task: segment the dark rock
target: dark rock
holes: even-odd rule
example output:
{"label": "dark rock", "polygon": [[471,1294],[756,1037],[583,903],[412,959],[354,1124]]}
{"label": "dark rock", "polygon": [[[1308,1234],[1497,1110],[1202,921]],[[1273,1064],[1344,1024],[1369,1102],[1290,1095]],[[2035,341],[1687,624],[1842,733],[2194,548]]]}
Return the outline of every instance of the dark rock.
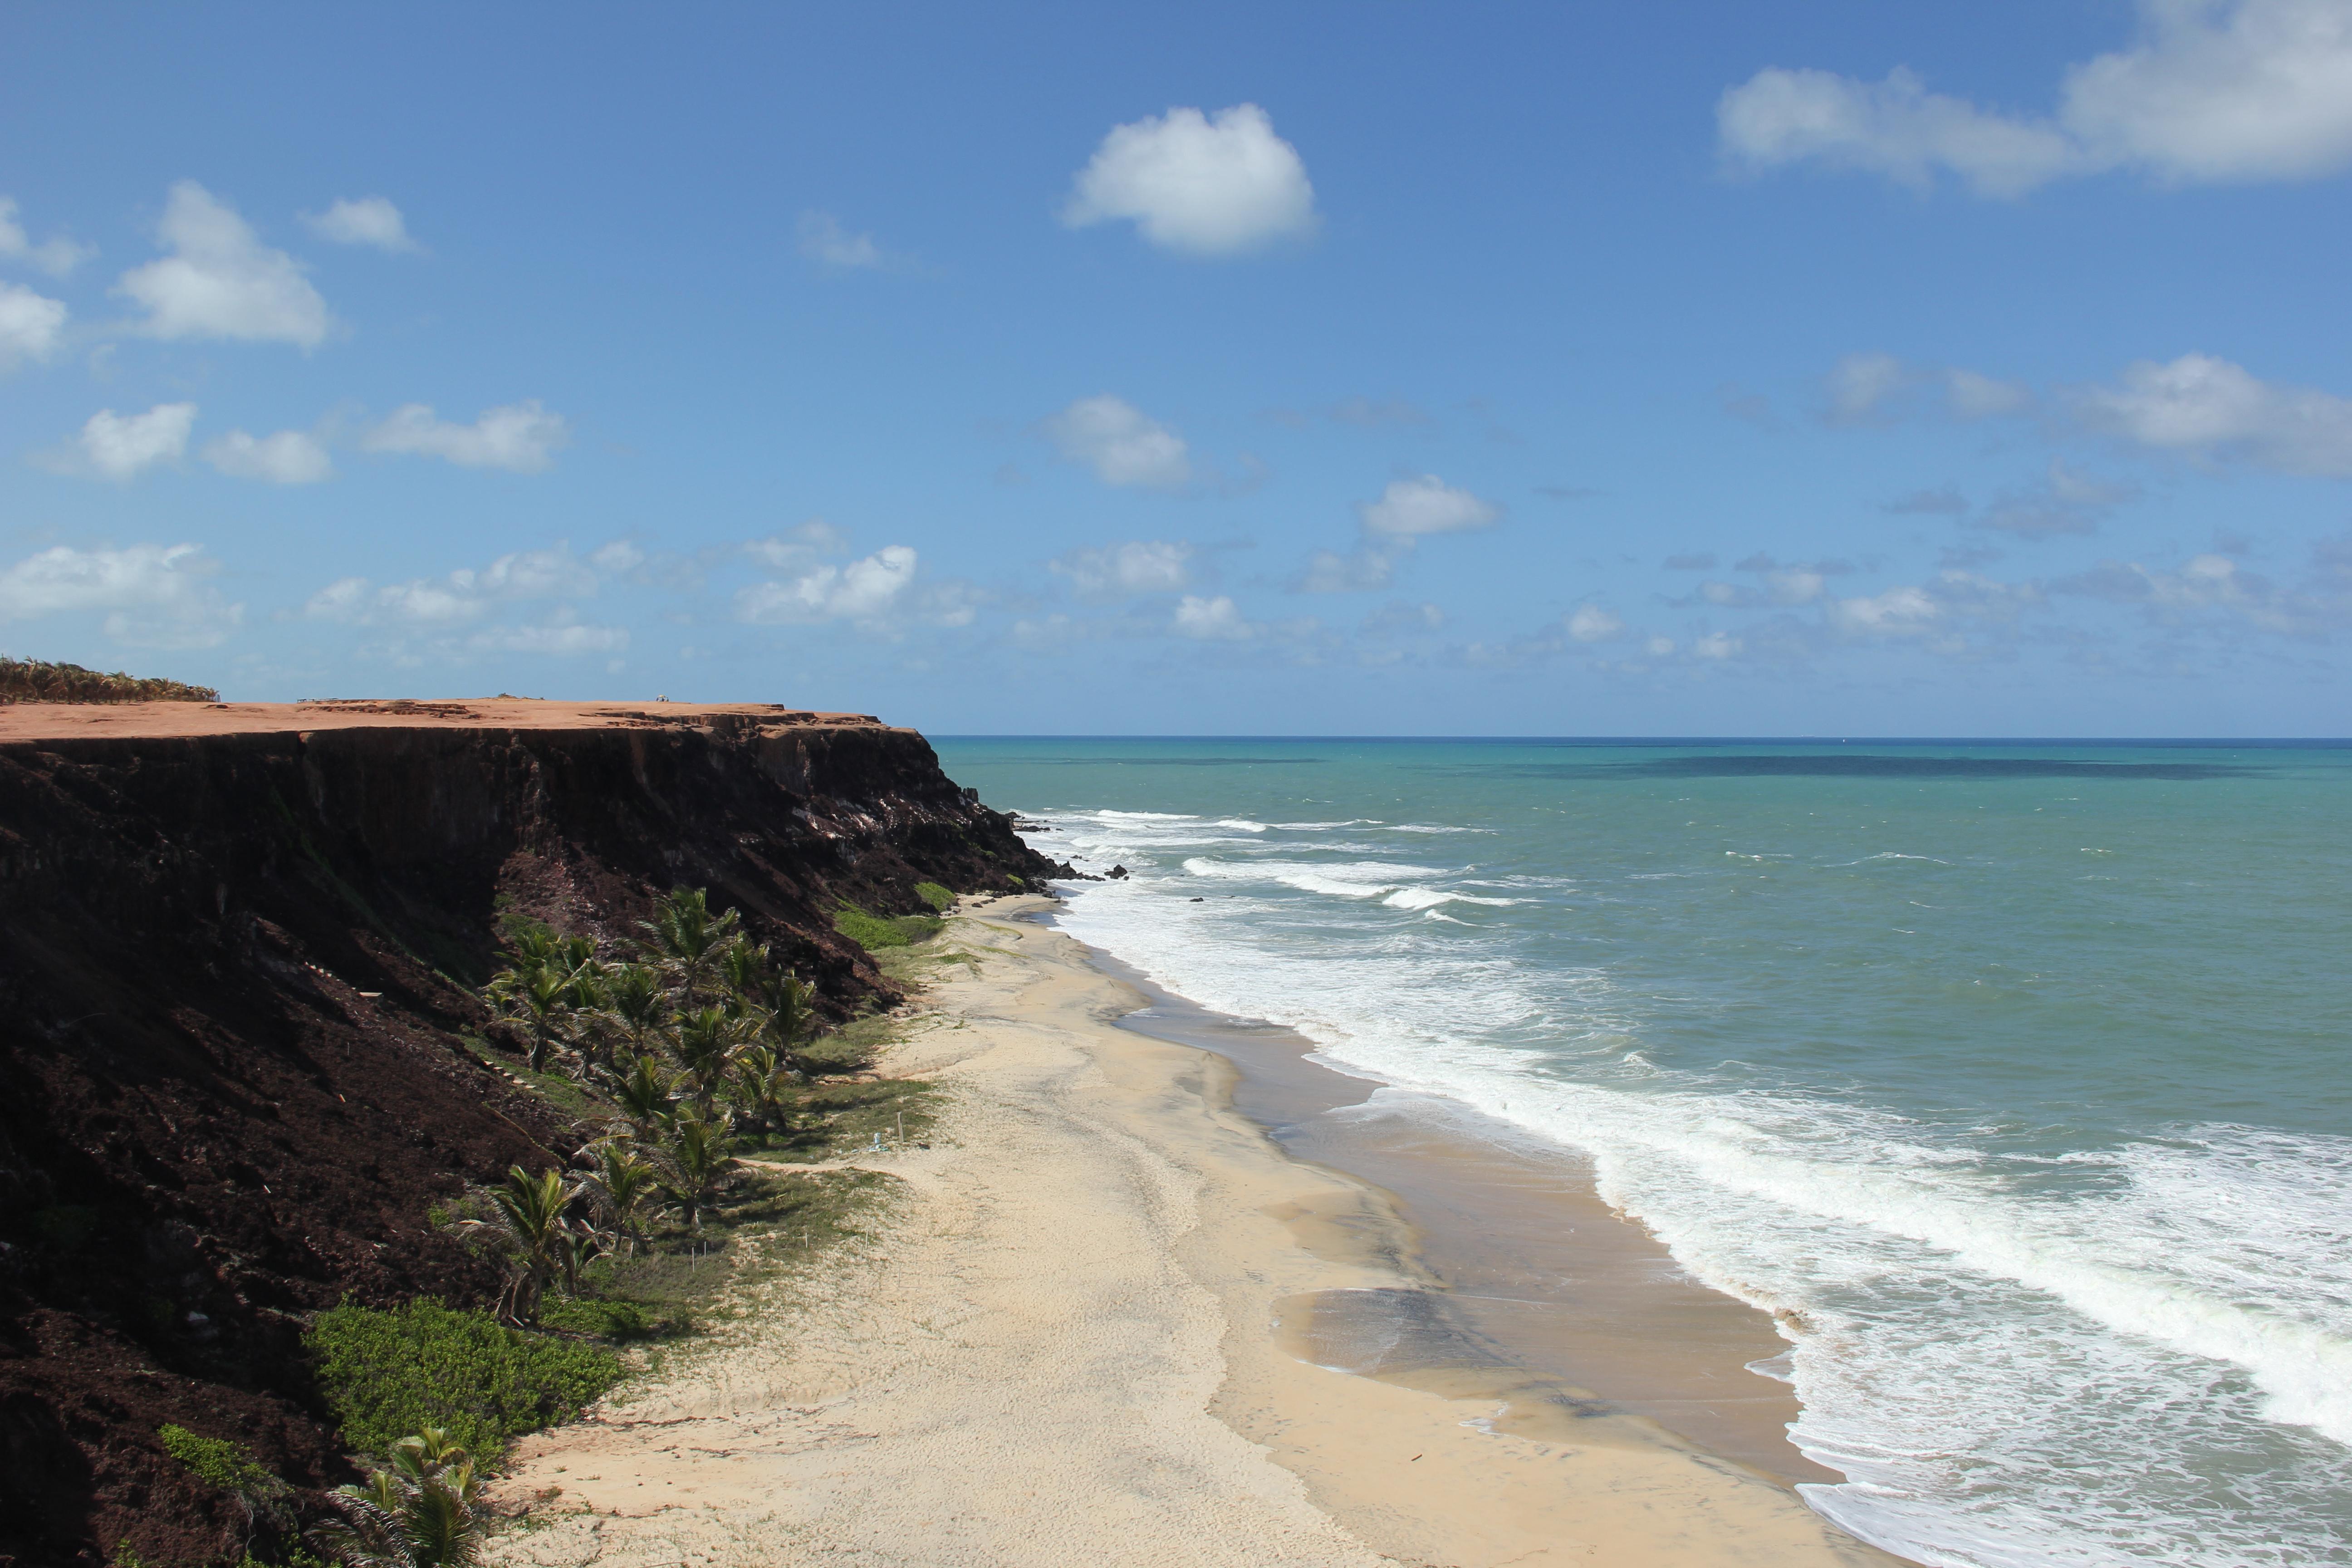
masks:
{"label": "dark rock", "polygon": [[1129,874],[1123,865],[1116,865],[1108,874],[1108,879],[1127,879]]}
{"label": "dark rock", "polygon": [[1022,845],[1008,822],[946,778],[923,737],[904,730],[720,714],[707,722],[589,730],[382,728],[158,739],[90,738],[0,746],[0,1563],[101,1563],[123,1542],[151,1562],[235,1557],[235,1510],[164,1456],[154,1433],[166,1421],[247,1444],[264,1464],[304,1489],[352,1479],[301,1360],[307,1315],[345,1298],[380,1306],[427,1294],[470,1305],[495,1295],[495,1268],[426,1222],[427,1210],[514,1164],[560,1164],[583,1135],[455,1042],[489,1021],[472,992],[497,969],[499,915],[532,915],[624,952],[655,900],[675,885],[700,886],[819,988],[833,1016],[897,993],[830,919],[845,898],[885,914],[926,912],[918,880],[979,893],[1072,873]]}

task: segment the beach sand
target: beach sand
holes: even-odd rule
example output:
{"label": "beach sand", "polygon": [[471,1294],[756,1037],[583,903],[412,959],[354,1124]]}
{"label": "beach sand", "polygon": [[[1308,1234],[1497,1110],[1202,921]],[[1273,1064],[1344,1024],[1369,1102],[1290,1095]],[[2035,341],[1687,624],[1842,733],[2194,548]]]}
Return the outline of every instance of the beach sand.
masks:
{"label": "beach sand", "polygon": [[502,1534],[492,1560],[508,1564],[883,1565],[1331,1564],[1884,1564],[1895,1561],[1843,1536],[1764,1474],[1701,1448],[1641,1415],[1477,1352],[1370,1377],[1318,1364],[1364,1315],[1412,1322],[1434,1280],[1416,1259],[1413,1233],[1381,1188],[1287,1156],[1231,1103],[1236,1074],[1218,1055],[1112,1026],[1144,1001],[1063,934],[1022,917],[1051,902],[1013,898],[958,916],[940,942],[977,954],[977,963],[942,965],[887,1072],[937,1081],[950,1097],[929,1144],[856,1161],[904,1182],[865,1242],[803,1275],[748,1288],[742,1309],[578,1423],[524,1441],[501,1496],[543,1496],[536,1528]]}

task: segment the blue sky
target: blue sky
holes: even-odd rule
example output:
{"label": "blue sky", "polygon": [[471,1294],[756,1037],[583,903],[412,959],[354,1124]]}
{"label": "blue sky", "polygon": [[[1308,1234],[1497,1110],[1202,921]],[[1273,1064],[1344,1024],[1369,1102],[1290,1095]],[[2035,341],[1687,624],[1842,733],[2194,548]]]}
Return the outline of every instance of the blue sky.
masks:
{"label": "blue sky", "polygon": [[2352,0],[2107,0],[1936,8],[1874,5],[678,7],[15,7],[0,107],[0,650],[207,681],[234,697],[485,694],[764,700],[872,711],[941,732],[2344,734],[2352,605],[2352,357],[2342,275],[2352,239]]}

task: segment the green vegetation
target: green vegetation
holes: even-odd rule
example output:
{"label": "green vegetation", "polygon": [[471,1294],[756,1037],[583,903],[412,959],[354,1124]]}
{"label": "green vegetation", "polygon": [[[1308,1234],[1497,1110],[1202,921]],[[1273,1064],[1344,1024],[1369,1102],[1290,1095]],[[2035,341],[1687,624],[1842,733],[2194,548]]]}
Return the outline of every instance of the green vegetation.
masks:
{"label": "green vegetation", "polygon": [[137,678],[120,672],[106,675],[73,664],[0,658],[0,703],[110,703],[155,700],[216,702],[221,700],[216,689],[158,678]]}
{"label": "green vegetation", "polygon": [[952,890],[939,883],[925,881],[917,883],[916,891],[936,912],[943,914],[952,907],[957,896]]}
{"label": "green vegetation", "polygon": [[616,1357],[602,1348],[515,1331],[485,1313],[458,1310],[429,1299],[390,1311],[346,1305],[320,1313],[304,1343],[315,1359],[317,1381],[352,1452],[387,1454],[404,1438],[430,1427],[445,1431],[471,1453],[498,1455],[510,1438],[571,1417],[609,1388],[621,1373]]}
{"label": "green vegetation", "polygon": [[391,1447],[386,1466],[373,1471],[366,1483],[341,1487],[328,1498],[336,1516],[313,1528],[311,1538],[350,1568],[469,1568],[479,1563],[488,1523],[481,1497],[482,1484],[468,1451],[446,1432],[429,1426]]}
{"label": "green vegetation", "polygon": [[834,915],[835,929],[870,952],[904,947],[929,939],[942,930],[944,922],[935,916],[911,915],[894,917],[878,916],[856,906],[845,903]]}
{"label": "green vegetation", "polygon": [[240,1550],[248,1548],[256,1528],[266,1525],[281,1530],[292,1522],[288,1504],[289,1489],[284,1481],[257,1461],[249,1450],[233,1441],[202,1436],[174,1424],[160,1426],[158,1435],[166,1451],[203,1482],[229,1494],[237,1502],[245,1521],[245,1539]]}

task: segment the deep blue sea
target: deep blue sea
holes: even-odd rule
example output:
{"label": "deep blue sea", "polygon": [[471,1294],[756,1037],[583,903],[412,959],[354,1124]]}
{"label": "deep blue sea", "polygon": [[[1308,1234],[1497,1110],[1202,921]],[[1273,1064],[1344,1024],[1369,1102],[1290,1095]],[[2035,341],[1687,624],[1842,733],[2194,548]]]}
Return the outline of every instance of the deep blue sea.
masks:
{"label": "deep blue sea", "polygon": [[1938,1565],[2352,1563],[2352,752],[2343,746],[959,739],[935,742],[952,777],[1055,827],[1032,841],[1097,873],[1123,863],[1129,880],[1069,884],[1066,929],[1205,1006],[1293,1026],[1336,1061],[1410,1091],[1449,1097],[1594,1158],[1607,1197],[1653,1229],[1696,1276],[1782,1317],[1804,1450],[1851,1478],[1807,1500],[1859,1536]]}

